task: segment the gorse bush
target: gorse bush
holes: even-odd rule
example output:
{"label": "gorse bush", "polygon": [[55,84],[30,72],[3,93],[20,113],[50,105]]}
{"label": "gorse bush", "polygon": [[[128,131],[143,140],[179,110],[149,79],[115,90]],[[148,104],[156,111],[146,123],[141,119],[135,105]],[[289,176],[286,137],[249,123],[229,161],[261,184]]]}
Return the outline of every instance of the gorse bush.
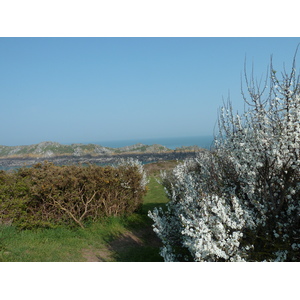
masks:
{"label": "gorse bush", "polygon": [[218,122],[219,132],[215,139],[213,150],[199,153],[197,158],[186,161],[175,168],[171,174],[162,174],[162,180],[170,200],[167,206],[167,211],[156,209],[148,214],[154,221],[154,230],[161,239],[164,245],[160,252],[166,261],[299,261],[300,237],[300,91],[299,78],[295,72],[295,58],[291,73],[283,72],[280,80],[271,64],[269,88],[266,84],[261,90],[253,79],[249,80],[245,76],[249,97],[243,96],[248,108],[243,115],[234,114],[230,103],[221,109]]}
{"label": "gorse bush", "polygon": [[90,165],[86,167],[78,166],[57,166],[48,162],[37,164],[30,168],[23,168],[11,173],[2,172],[0,178],[0,206],[2,222],[11,222],[23,228],[30,228],[38,226],[51,227],[61,224],[84,226],[86,221],[95,221],[107,216],[117,216],[134,213],[142,204],[142,199],[146,192],[146,177],[142,167],[138,161],[121,161],[118,166],[113,167],[109,166],[105,167]]}

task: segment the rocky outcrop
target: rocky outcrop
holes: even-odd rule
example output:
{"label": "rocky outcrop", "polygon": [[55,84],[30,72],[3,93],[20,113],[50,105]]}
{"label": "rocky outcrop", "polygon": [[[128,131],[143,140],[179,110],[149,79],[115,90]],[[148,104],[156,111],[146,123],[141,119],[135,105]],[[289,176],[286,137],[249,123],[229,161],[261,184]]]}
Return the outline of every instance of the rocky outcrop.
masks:
{"label": "rocky outcrop", "polygon": [[109,148],[94,144],[79,144],[63,145],[56,142],[40,142],[42,143],[32,145],[24,146],[0,146],[0,158],[26,158],[30,157],[39,158],[48,158],[58,156],[63,156],[68,155],[73,156],[94,155],[107,154],[111,154],[114,152]]}
{"label": "rocky outcrop", "polygon": [[153,152],[172,151],[172,150],[164,146],[156,144],[152,145],[147,145],[140,143],[138,143],[134,145],[117,148],[115,151],[119,153],[134,152],[149,153]]}
{"label": "rocky outcrop", "polygon": [[110,164],[117,162],[121,158],[126,158],[130,157],[138,159],[145,163],[163,160],[184,159],[188,157],[193,157],[200,149],[179,148],[175,150],[171,150],[164,146],[156,144],[150,146],[139,143],[134,145],[118,148],[114,148],[104,147],[100,145],[92,144],[78,144],[64,145],[54,142],[42,142],[42,143],[26,146],[17,146],[13,147],[5,146],[0,146],[0,169],[7,169],[26,165],[30,165],[47,160],[60,165],[83,163]]}
{"label": "rocky outcrop", "polygon": [[46,157],[33,158],[29,157],[25,158],[0,158],[0,169],[4,170],[24,166],[31,166],[37,163],[42,162],[46,160],[55,164],[60,165],[83,164],[89,164],[87,163],[96,164],[113,164],[117,163],[121,159],[132,158],[137,159],[142,162],[146,163],[169,160],[183,160],[183,159],[195,157],[196,152],[186,152],[170,151],[172,152],[152,153],[139,153],[108,155],[90,156],[92,155],[78,156],[60,156],[52,157],[44,158]]}

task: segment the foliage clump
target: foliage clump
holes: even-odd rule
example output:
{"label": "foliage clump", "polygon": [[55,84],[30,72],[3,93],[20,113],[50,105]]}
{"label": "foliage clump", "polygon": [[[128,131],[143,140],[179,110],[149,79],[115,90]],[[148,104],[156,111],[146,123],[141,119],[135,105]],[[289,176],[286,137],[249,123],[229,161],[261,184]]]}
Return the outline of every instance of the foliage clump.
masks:
{"label": "foliage clump", "polygon": [[108,166],[102,167],[94,165],[82,166],[57,166],[49,162],[39,163],[29,168],[21,168],[13,172],[0,172],[0,205],[1,221],[13,223],[22,228],[45,227],[53,227],[61,224],[85,226],[86,221],[95,221],[108,216],[118,216],[130,214],[139,209],[142,203],[142,199],[146,192],[147,179],[142,166],[138,161],[132,160],[128,161],[122,161],[116,166]]}
{"label": "foliage clump", "polygon": [[186,161],[175,168],[171,174],[163,174],[162,180],[170,200],[165,211],[156,209],[148,214],[154,221],[154,230],[161,239],[164,245],[160,252],[166,261],[299,261],[300,239],[300,101],[300,81],[295,72],[295,59],[291,73],[283,72],[280,80],[271,65],[270,82],[262,88],[252,79],[245,77],[249,97],[243,96],[248,108],[243,115],[234,114],[230,104],[222,108],[219,117],[219,133],[216,137],[214,151],[200,152],[197,158]]}

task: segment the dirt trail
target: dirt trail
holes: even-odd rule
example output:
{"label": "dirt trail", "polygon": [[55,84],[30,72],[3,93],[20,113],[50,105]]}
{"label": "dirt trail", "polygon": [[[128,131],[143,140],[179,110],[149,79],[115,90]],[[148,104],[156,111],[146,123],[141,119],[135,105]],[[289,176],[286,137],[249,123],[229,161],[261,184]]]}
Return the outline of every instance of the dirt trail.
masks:
{"label": "dirt trail", "polygon": [[82,254],[84,258],[87,262],[105,262],[114,261],[113,257],[115,253],[120,253],[126,251],[126,249],[134,247],[142,247],[146,245],[150,245],[156,247],[161,247],[161,242],[158,238],[153,231],[151,227],[147,227],[142,229],[129,231],[126,232],[116,239],[110,242],[107,248],[100,249],[86,248],[82,250]]}

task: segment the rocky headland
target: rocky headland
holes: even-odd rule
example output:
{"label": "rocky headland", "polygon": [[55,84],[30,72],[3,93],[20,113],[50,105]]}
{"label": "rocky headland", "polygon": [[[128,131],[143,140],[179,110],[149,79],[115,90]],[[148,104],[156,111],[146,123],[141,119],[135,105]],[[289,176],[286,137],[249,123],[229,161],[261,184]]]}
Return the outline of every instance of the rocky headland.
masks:
{"label": "rocky headland", "polygon": [[46,160],[60,165],[84,163],[109,164],[115,163],[121,158],[127,158],[132,157],[146,163],[164,160],[184,159],[190,157],[194,157],[196,153],[204,150],[196,146],[177,148],[173,150],[161,145],[156,144],[152,145],[146,145],[139,143],[134,145],[118,148],[110,148],[95,144],[77,144],[65,145],[54,142],[43,142],[38,144],[23,146],[0,146],[0,168],[5,169],[27,165],[29,166]]}

